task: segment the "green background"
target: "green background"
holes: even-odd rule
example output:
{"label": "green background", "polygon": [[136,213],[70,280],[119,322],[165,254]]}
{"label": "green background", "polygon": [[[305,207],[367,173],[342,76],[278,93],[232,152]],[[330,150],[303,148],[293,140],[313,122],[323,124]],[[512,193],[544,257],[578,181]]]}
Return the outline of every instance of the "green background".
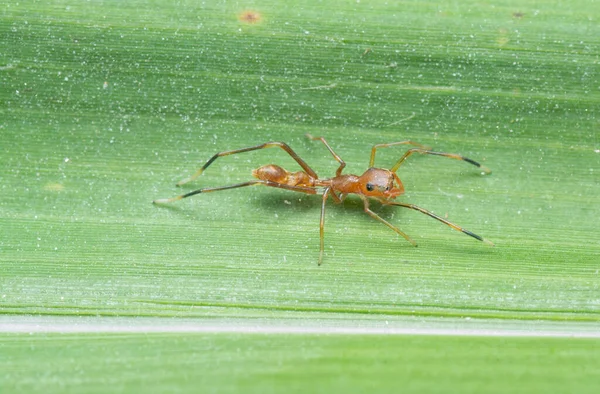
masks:
{"label": "green background", "polygon": [[[453,318],[463,327],[484,318],[521,320],[520,328],[535,331],[556,320],[573,333],[600,326],[600,240],[598,236],[600,145],[598,138],[600,98],[600,6],[595,2],[453,2],[313,1],[291,2],[101,1],[97,2],[27,1],[0,7],[0,167],[0,313],[14,322],[27,315],[63,316],[199,318],[198,325],[218,319],[243,321],[332,320],[351,328],[364,319]],[[554,376],[554,388],[567,390],[576,373],[599,373],[596,340],[479,338],[471,348],[471,339],[440,337],[342,337],[221,334],[152,334],[153,358],[136,355],[141,334],[63,334],[26,336],[11,333],[2,335],[0,345],[10,368],[20,368],[22,349],[38,346],[27,360],[30,381],[20,388],[35,389],[48,360],[104,360],[122,345],[130,351],[116,361],[137,363],[140,371],[155,371],[161,354],[179,346],[188,367],[222,353],[201,352],[202,343],[248,350],[259,343],[275,349],[284,362],[272,356],[276,391],[290,381],[284,370],[306,352],[320,362],[297,364],[301,377],[340,373],[327,391],[359,388],[364,379],[345,362],[347,352],[358,365],[373,366],[373,359],[389,360],[392,366],[403,362],[388,356],[402,347],[424,364],[410,376],[434,391],[468,391],[467,365],[455,361],[480,355],[474,364],[491,367],[476,376],[491,374],[488,392],[509,383],[489,359],[507,361],[505,367],[541,391],[547,382],[531,371],[544,358],[543,376]],[[287,142],[323,177],[332,176],[338,166],[322,144],[303,137],[307,133],[324,137],[347,163],[346,173],[363,173],[373,144],[410,139],[443,151],[463,154],[490,167],[494,173],[482,177],[471,165],[438,157],[412,157],[397,171],[408,192],[400,199],[422,206],[496,243],[491,248],[416,212],[375,205],[373,209],[419,242],[418,249],[366,215],[358,198],[327,206],[324,265],[318,266],[320,198],[269,188],[248,188],[197,196],[165,207],[152,206],[151,201],[208,186],[219,186],[249,180],[251,169],[273,162],[295,171],[298,167],[283,151],[271,149],[218,159],[195,183],[177,189],[173,184],[190,175],[215,153],[275,140]],[[249,381],[226,381],[227,362],[205,372],[204,379],[224,389],[267,388],[252,370],[260,356],[242,351],[229,355]],[[99,384],[115,371],[84,368],[79,380],[71,380],[68,362],[47,371],[54,387]],[[178,389],[199,381],[185,377],[190,370],[166,359],[163,374],[149,372],[147,383],[158,389],[166,381]],[[397,147],[379,151],[376,166],[390,167],[406,148]],[[452,356],[427,365],[420,348],[435,349]],[[394,388],[393,367],[380,369],[379,389]],[[3,381],[14,389],[22,380],[20,374],[5,373]],[[452,373],[434,384],[424,371],[442,374],[447,367]],[[261,15],[254,24],[242,17],[248,9]],[[128,375],[120,368],[115,378],[124,386]],[[301,380],[298,390],[309,390],[313,378]],[[561,356],[579,345],[576,359]],[[334,369],[315,369],[325,358]],[[99,342],[104,350],[83,355]],[[425,387],[406,386],[419,393]],[[572,362],[575,369],[558,368]],[[547,348],[558,349],[545,358]]]}

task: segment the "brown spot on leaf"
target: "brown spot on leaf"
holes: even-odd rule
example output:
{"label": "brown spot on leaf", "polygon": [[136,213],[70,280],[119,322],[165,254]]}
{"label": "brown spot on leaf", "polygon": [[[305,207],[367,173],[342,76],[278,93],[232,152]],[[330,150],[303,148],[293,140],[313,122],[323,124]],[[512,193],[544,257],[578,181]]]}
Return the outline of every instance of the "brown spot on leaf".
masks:
{"label": "brown spot on leaf", "polygon": [[261,14],[255,11],[247,10],[248,11],[243,11],[239,16],[239,20],[246,23],[253,24],[259,23],[262,19]]}

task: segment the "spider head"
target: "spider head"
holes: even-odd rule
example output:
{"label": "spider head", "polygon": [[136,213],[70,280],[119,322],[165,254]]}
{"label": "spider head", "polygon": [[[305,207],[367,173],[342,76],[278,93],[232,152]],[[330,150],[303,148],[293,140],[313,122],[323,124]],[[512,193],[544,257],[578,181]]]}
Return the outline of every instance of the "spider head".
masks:
{"label": "spider head", "polygon": [[364,174],[359,177],[359,183],[362,194],[368,197],[373,197],[387,199],[385,200],[394,199],[404,193],[404,186],[396,174],[389,170],[377,168],[369,168]]}

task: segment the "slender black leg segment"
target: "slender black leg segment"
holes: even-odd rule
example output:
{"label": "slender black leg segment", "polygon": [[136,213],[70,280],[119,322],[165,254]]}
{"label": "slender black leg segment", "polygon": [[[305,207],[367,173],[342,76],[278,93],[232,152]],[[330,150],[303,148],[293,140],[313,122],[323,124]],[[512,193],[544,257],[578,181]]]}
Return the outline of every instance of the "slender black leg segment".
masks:
{"label": "slender black leg segment", "polygon": [[417,246],[416,242],[413,240],[406,234],[393,225],[382,218],[374,212],[369,208],[369,202],[368,198],[362,195],[359,195],[364,203],[364,211],[368,214],[373,218],[381,222],[400,235],[410,242],[413,246]]}
{"label": "slender black leg segment", "polygon": [[249,186],[262,185],[272,187],[280,188],[292,191],[300,192],[308,194],[316,194],[316,189],[307,187],[293,186],[278,183],[266,180],[255,180],[237,184],[218,187],[198,189],[172,198],[160,199],[154,200],[152,204],[162,204],[176,201],[198,194],[232,189]]}
{"label": "slender black leg segment", "polygon": [[177,187],[194,180],[200,176],[208,166],[210,166],[217,158],[234,154],[268,148],[275,147],[279,147],[288,153],[302,168],[306,172],[311,176],[318,179],[318,176],[312,168],[302,159],[286,144],[282,142],[268,142],[263,144],[251,147],[217,153],[212,157],[195,173],[191,176],[177,183]]}
{"label": "slender black leg segment", "polygon": [[306,137],[312,140],[320,140],[327,148],[334,157],[336,161],[338,161],[340,164],[339,168],[336,171],[336,176],[340,176],[342,172],[346,165],[346,163],[342,160],[340,156],[335,153],[331,147],[326,141],[323,137],[315,137],[310,134],[306,133]]}
{"label": "slender black leg segment", "polygon": [[480,168],[483,172],[487,174],[491,173],[491,170],[487,167],[469,158],[456,154],[441,152],[437,152],[425,149],[419,148],[414,148],[408,150],[396,163],[390,170],[395,173],[404,161],[411,155],[415,153],[425,154],[430,155],[441,156],[457,160],[461,160]]}
{"label": "slender black leg segment", "polygon": [[492,246],[495,246],[492,242],[453,223],[448,221],[441,217],[425,209],[412,204],[403,203],[399,202],[394,202],[383,200],[381,200],[382,204],[389,205],[397,206],[412,209],[418,211],[435,219],[445,224],[454,229],[472,237],[478,240],[486,243]]}
{"label": "slender black leg segment", "polygon": [[321,265],[323,260],[324,248],[324,228],[325,208],[327,199],[329,195],[331,189],[327,187],[324,191],[322,198],[322,203],[320,221],[320,251],[318,265]]}

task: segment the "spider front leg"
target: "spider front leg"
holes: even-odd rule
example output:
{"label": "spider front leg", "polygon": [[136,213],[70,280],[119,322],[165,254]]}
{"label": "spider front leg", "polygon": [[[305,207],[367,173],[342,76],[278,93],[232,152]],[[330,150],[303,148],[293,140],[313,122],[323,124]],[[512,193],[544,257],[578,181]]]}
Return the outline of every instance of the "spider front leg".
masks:
{"label": "spider front leg", "polygon": [[461,160],[480,168],[482,172],[486,174],[490,174],[491,170],[487,167],[483,165],[476,161],[458,154],[449,153],[432,151],[428,149],[418,148],[414,148],[408,150],[396,163],[390,170],[395,173],[404,161],[411,155],[416,153],[439,156],[445,157],[457,160]]}
{"label": "spider front leg", "polygon": [[417,143],[413,141],[407,140],[408,141],[403,141],[390,143],[380,144],[375,145],[372,147],[369,165],[369,168],[375,167],[374,166],[376,151],[377,149],[382,148],[395,146],[400,145],[413,145],[418,147],[424,150],[430,150],[431,148],[427,146]]}
{"label": "spider front leg", "polygon": [[378,215],[369,208],[369,202],[368,197],[359,194],[359,197],[363,200],[364,204],[364,211],[373,218],[379,221],[387,226],[398,234],[405,238],[409,242],[416,247],[417,243],[405,233]]}
{"label": "spider front leg", "polygon": [[381,203],[385,205],[390,205],[402,207],[410,209],[415,210],[431,217],[441,222],[454,229],[474,238],[478,240],[486,243],[492,246],[496,246],[492,242],[478,235],[455,224],[437,215],[432,212],[418,206],[411,204],[398,202],[394,202],[386,200],[380,200]]}

